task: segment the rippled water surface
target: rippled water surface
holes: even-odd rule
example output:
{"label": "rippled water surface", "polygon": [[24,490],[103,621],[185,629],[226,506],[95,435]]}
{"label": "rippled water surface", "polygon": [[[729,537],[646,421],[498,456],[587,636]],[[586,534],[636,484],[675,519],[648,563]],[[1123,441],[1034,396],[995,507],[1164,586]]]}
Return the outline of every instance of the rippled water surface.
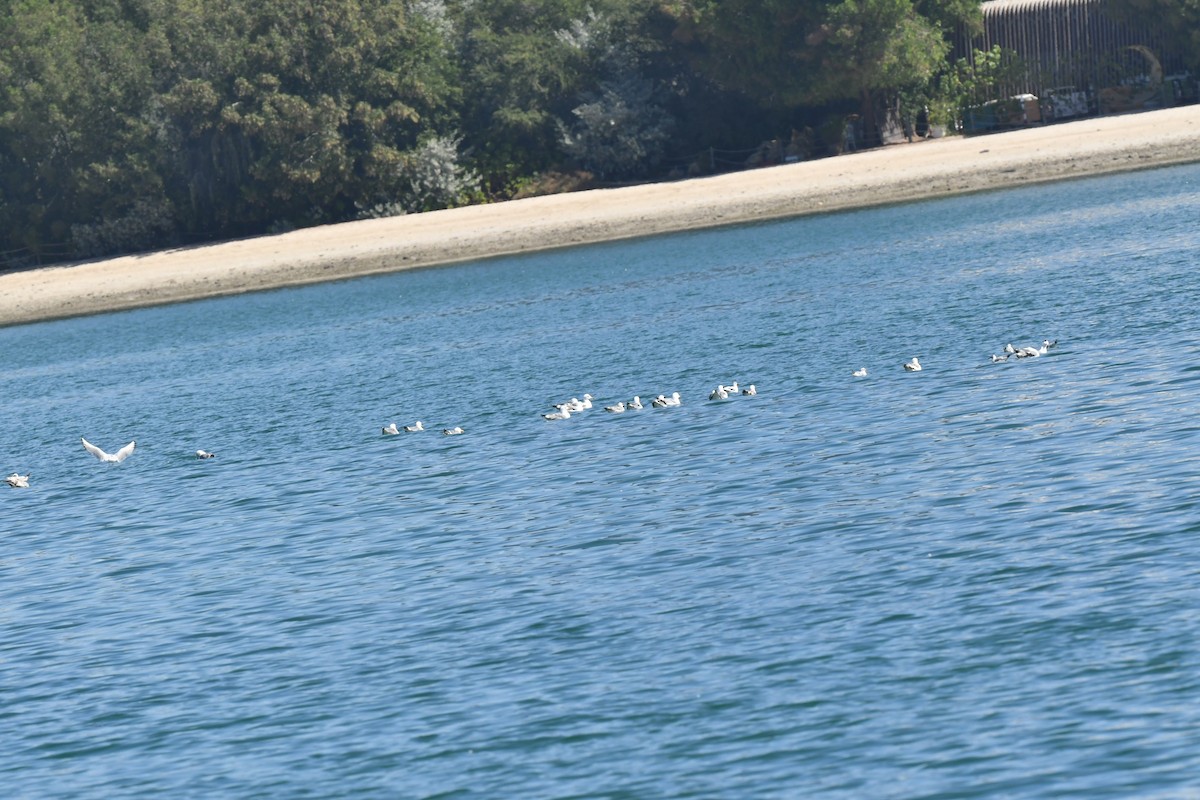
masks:
{"label": "rippled water surface", "polygon": [[[0,330],[0,471],[31,473],[31,488],[0,491],[0,774],[8,797],[752,798],[1195,797],[1200,793],[1200,504],[1200,321],[1200,167],[1185,167],[835,215],[622,243]],[[678,390],[681,407],[606,415],[599,406]],[[81,449],[81,435],[110,451],[136,438],[137,452],[121,465],[100,464]],[[590,392],[597,406],[566,421],[543,421],[552,404]],[[1046,356],[993,365],[992,352],[1057,338]],[[709,390],[737,379],[760,393],[709,403]],[[427,432],[383,437],[381,426],[421,419]],[[910,375],[900,365],[917,354],[926,368]]]}

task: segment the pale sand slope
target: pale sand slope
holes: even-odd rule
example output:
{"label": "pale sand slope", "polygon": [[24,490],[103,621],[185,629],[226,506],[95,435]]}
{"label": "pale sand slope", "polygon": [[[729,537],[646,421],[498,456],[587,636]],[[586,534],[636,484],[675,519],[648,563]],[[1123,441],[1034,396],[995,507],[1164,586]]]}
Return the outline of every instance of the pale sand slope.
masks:
{"label": "pale sand slope", "polygon": [[0,325],[4,325],[222,295],[570,245],[911,200],[1162,165],[1200,161],[1200,105],[1111,117],[1097,118],[983,136],[923,141],[807,162],[684,181],[565,194],[407,216],[311,228],[280,235],[0,275]]}

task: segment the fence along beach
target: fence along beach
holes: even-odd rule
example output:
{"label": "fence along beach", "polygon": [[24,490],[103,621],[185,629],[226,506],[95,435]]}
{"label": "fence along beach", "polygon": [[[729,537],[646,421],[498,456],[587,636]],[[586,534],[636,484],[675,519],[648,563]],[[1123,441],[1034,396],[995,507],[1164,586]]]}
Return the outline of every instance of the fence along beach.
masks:
{"label": "fence along beach", "polygon": [[227,295],[618,239],[903,202],[1059,180],[1200,161],[1200,106],[1195,105],[1109,117],[1095,117],[980,136],[931,139],[810,161],[687,180],[547,196],[412,215],[316,227],[277,235],[0,274],[0,326]]}

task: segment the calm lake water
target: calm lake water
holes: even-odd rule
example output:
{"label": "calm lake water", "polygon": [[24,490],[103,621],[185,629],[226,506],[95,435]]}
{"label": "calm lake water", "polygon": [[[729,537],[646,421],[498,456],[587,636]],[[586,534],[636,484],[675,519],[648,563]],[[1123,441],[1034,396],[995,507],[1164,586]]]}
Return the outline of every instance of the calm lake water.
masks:
{"label": "calm lake water", "polygon": [[[774,223],[663,237],[0,330],[0,471],[32,473],[30,489],[0,489],[0,774],[7,797],[745,798],[1200,797],[1200,277],[1200,165]],[[989,355],[1049,338],[1060,343],[1044,356],[993,365]],[[137,452],[123,464],[102,464],[82,450],[81,436],[111,451],[136,438]],[[541,419],[552,405],[588,392],[596,407],[562,422]],[[709,403],[708,392],[736,380],[759,393]],[[645,410],[607,415],[600,407],[639,394]],[[383,437],[381,426],[420,420],[427,432]],[[651,410],[649,398],[678,390],[681,407]],[[900,367],[916,354],[926,368],[917,374]]]}

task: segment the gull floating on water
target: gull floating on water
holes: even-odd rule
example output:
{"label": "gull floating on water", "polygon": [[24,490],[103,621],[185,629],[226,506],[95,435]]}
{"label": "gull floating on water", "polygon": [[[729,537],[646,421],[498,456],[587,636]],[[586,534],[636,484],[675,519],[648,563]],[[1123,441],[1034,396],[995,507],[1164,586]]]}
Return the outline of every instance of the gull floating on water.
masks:
{"label": "gull floating on water", "polygon": [[639,410],[643,409],[643,405],[640,399],[640,396],[634,396],[631,401],[627,404],[627,408],[634,410]]}
{"label": "gull floating on water", "polygon": [[567,410],[577,413],[584,410],[592,408],[592,400],[594,399],[592,395],[585,393],[582,400],[576,397],[572,397],[569,401],[559,404],[555,404],[554,407],[560,410]]}
{"label": "gull floating on water", "polygon": [[210,459],[216,457],[215,453],[206,451],[202,449],[196,451],[196,457],[200,459]]}
{"label": "gull floating on water", "polygon": [[1000,356],[992,353],[991,358],[992,363],[996,363],[1005,362],[1009,359],[1009,355]]}
{"label": "gull floating on water", "polygon": [[110,454],[90,443],[81,437],[81,441],[85,449],[90,453],[103,462],[115,463],[119,463],[123,461],[132,454],[135,448],[135,441],[132,441],[123,447],[114,454]]}
{"label": "gull floating on water", "polygon": [[866,377],[868,373],[865,366],[853,372],[853,377]]}
{"label": "gull floating on water", "polygon": [[29,473],[23,476],[16,473],[13,473],[5,478],[5,482],[11,487],[16,488],[29,488]]}
{"label": "gull floating on water", "polygon": [[757,392],[755,384],[751,384],[747,387],[742,389],[742,396],[755,396]]}
{"label": "gull floating on water", "polygon": [[910,372],[921,371],[923,366],[919,362],[917,356],[914,356],[912,360],[903,365],[905,370]]}
{"label": "gull floating on water", "polygon": [[611,413],[623,413],[626,409],[626,404],[622,401],[620,401],[614,405],[604,407],[604,410]]}
{"label": "gull floating on water", "polygon": [[465,433],[462,427],[457,426],[452,428],[443,429],[442,433],[445,435],[459,435]]}
{"label": "gull floating on water", "polygon": [[409,432],[416,432],[425,431],[422,421],[418,420],[412,425],[404,427],[404,431]]}
{"label": "gull floating on water", "polygon": [[660,394],[652,401],[652,405],[657,408],[671,407],[681,405],[680,394],[674,391],[670,397]]}
{"label": "gull floating on water", "polygon": [[385,435],[398,435],[400,431],[397,425],[393,422],[387,426],[382,428],[382,433]]}
{"label": "gull floating on water", "polygon": [[711,392],[709,396],[709,400],[724,400],[728,398],[728,391],[725,386],[718,385],[716,389]]}
{"label": "gull floating on water", "polygon": [[571,410],[569,406],[564,406],[559,411],[545,414],[542,415],[545,420],[562,420],[569,419],[571,415]]}

